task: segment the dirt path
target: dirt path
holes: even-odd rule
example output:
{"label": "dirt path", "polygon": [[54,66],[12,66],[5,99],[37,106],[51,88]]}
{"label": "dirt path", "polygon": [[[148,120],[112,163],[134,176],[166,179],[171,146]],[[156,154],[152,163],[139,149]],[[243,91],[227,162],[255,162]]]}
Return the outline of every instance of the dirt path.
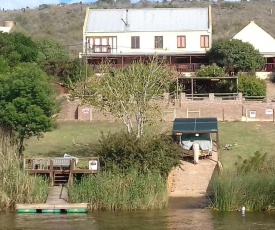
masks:
{"label": "dirt path", "polygon": [[190,159],[190,162],[186,161],[182,161],[181,167],[182,168],[178,167],[172,171],[172,183],[171,188],[170,197],[201,197],[206,195],[209,191],[209,183],[212,177],[214,171],[217,164],[218,157],[217,156],[217,152],[213,152],[213,156],[205,159],[200,159],[199,164],[193,164]]}

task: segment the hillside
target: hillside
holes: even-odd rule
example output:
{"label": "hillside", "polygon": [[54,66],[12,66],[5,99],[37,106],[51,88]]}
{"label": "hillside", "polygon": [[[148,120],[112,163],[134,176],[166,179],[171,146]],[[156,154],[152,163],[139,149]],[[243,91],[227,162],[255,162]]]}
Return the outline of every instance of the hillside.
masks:
{"label": "hillside", "polygon": [[[42,38],[55,39],[59,40],[62,44],[66,45],[71,50],[73,55],[77,56],[78,52],[81,51],[82,39],[82,30],[85,14],[86,7],[99,8],[131,8],[154,7],[205,7],[209,5],[209,2],[180,2],[174,1],[171,3],[150,3],[146,2],[135,4],[123,4],[119,3],[111,5],[105,3],[97,4],[91,4],[87,5],[78,3],[78,4],[65,5],[59,6],[49,5],[35,9],[28,9],[28,8],[20,10],[0,11],[0,23],[11,20],[16,22],[17,30],[23,31],[30,35],[36,39]],[[274,37],[275,37],[275,27],[272,26],[275,24],[275,2],[266,0],[264,1],[232,3],[228,3],[220,2],[216,4],[212,4],[213,26],[213,39],[215,40],[219,38],[231,38],[240,30],[252,20],[254,21]]]}

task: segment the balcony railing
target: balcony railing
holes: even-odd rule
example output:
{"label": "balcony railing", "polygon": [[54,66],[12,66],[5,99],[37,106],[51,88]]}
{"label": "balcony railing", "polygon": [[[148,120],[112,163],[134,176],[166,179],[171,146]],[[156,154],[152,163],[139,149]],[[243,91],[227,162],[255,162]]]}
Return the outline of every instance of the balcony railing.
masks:
{"label": "balcony railing", "polygon": [[93,45],[92,50],[93,53],[111,53],[111,46],[109,45]]}
{"label": "balcony railing", "polygon": [[[188,63],[186,64],[169,64],[168,66],[172,69],[178,72],[194,72],[198,70],[202,65],[206,65],[208,64],[194,63]],[[125,68],[125,67],[130,64],[111,64],[111,66],[115,69],[121,69]],[[92,65],[92,67],[94,71],[98,71],[99,69],[99,65]]]}
{"label": "balcony railing", "polygon": [[270,72],[271,72],[275,71],[275,63],[265,63],[265,65],[263,71]]}

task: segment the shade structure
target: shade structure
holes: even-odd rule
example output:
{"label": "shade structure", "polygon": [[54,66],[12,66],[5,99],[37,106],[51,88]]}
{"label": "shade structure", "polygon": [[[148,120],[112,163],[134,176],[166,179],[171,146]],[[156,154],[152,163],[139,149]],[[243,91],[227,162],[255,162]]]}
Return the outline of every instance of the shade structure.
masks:
{"label": "shade structure", "polygon": [[214,118],[178,118],[174,119],[172,132],[175,133],[217,133],[218,131],[218,129],[217,118],[212,117]]}

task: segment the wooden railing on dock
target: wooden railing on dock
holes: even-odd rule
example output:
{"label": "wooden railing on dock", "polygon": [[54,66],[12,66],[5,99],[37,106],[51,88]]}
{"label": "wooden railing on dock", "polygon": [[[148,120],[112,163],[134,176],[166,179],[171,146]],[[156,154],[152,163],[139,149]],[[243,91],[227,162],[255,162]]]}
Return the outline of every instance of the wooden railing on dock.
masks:
{"label": "wooden railing on dock", "polygon": [[72,185],[74,176],[88,174],[95,174],[99,173],[100,169],[99,158],[97,157],[78,158],[74,157],[70,158],[62,157],[55,157],[51,158],[24,158],[24,169],[28,174],[48,175],[51,186],[58,184],[67,184]]}

